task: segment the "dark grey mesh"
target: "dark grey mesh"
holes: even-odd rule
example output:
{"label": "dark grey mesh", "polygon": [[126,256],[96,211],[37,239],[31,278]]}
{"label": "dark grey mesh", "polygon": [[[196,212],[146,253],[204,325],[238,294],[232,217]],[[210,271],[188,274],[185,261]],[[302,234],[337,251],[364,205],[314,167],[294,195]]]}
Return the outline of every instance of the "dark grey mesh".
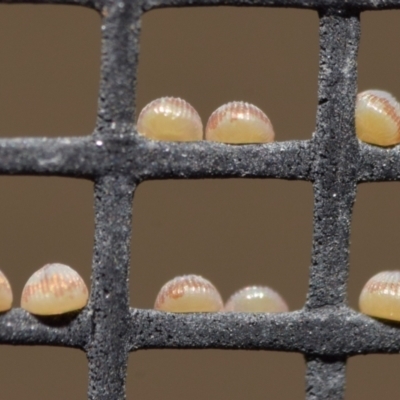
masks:
{"label": "dark grey mesh", "polygon": [[[400,180],[400,152],[398,148],[384,150],[359,143],[354,133],[354,110],[357,76],[357,54],[360,36],[360,11],[400,8],[400,2],[396,0],[120,0],[32,0],[31,3],[75,4],[96,9],[102,16],[102,70],[97,127],[91,137],[52,139],[0,139],[0,174],[7,175],[67,176],[93,180],[95,184],[96,227],[90,304],[80,315],[42,319],[34,317],[18,308],[0,316],[0,344],[50,345],[80,348],[87,353],[89,365],[89,400],[124,400],[127,359],[130,351],[153,348],[193,348],[278,350],[304,353],[308,365],[306,396],[308,400],[340,400],[344,395],[346,358],[353,355],[372,353],[398,353],[400,349],[400,333],[397,327],[381,323],[350,310],[347,306],[346,296],[349,262],[349,229],[357,182]],[[262,145],[230,146],[213,143],[154,143],[138,137],[134,129],[134,109],[140,18],[145,11],[161,7],[201,6],[220,5],[290,7],[316,10],[320,17],[320,64],[318,97],[317,130],[311,140],[284,142]],[[134,190],[141,181],[154,179],[223,178],[274,178],[311,181],[314,188],[314,234],[308,300],[303,310],[277,315],[218,314],[178,315],[129,308],[127,280],[130,254],[131,210]],[[0,0],[4,3],[21,3],[25,0]]]}

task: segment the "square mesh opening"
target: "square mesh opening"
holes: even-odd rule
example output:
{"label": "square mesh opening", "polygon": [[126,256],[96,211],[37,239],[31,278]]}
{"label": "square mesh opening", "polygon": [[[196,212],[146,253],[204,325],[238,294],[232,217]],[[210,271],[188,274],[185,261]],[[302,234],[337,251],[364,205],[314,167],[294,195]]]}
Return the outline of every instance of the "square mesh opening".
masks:
{"label": "square mesh opening", "polygon": [[391,51],[391,45],[400,34],[400,28],[399,24],[400,18],[400,11],[397,10],[378,12],[366,12],[361,14],[361,18],[362,34],[360,42],[360,48],[358,60],[359,70],[358,82],[359,86],[359,91],[375,88],[386,90],[393,94],[395,97],[400,98],[400,83],[397,78],[400,68],[400,59],[397,55]]}
{"label": "square mesh opening", "polygon": [[389,356],[383,355],[371,355],[367,357],[356,357],[349,360],[347,379],[347,388],[346,397],[353,400],[361,400],[367,398],[373,398],[379,396],[392,396],[396,397],[400,394],[400,389],[398,385],[398,377],[396,373],[400,364],[400,359],[399,355],[393,355]]}
{"label": "square mesh opening", "polygon": [[9,346],[1,346],[0,351],[0,371],[2,378],[2,399],[7,400],[15,400],[25,398],[28,391],[34,399],[39,398],[45,400],[57,399],[62,400],[66,400],[71,398],[71,381],[75,387],[73,389],[75,398],[80,399],[85,398],[87,385],[87,363],[84,354],[77,350],[43,347],[21,347],[17,348]]}
{"label": "square mesh opening", "polygon": [[[273,124],[277,140],[309,139],[315,128],[315,118],[318,65],[318,15],[309,11],[226,7],[216,8],[198,8],[166,9],[149,12],[143,16],[138,74],[138,91],[137,114],[150,101],[163,96],[176,96],[187,100],[199,113],[205,126],[211,113],[220,106],[230,101],[244,101],[254,104],[265,112]],[[292,88],[289,96],[287,88]]]}
{"label": "square mesh opening", "polygon": [[131,306],[141,308],[152,308],[158,292],[164,283],[177,276],[191,273],[203,276],[213,282],[225,300],[236,291],[247,285],[265,285],[274,288],[285,298],[291,310],[301,309],[305,302],[308,284],[310,249],[312,230],[312,186],[304,182],[294,182],[255,180],[234,180],[168,181],[148,182],[141,185],[136,192],[133,204],[133,222],[136,228],[133,233],[131,269],[130,276]]}
{"label": "square mesh opening", "polygon": [[396,211],[397,206],[400,200],[399,185],[394,183],[379,183],[368,185],[361,185],[357,192],[357,201],[355,205],[351,241],[351,270],[349,282],[349,303],[354,309],[358,309],[358,298],[365,283],[373,276],[381,271],[398,269],[400,258],[400,250],[397,239],[399,233],[400,219]]}
{"label": "square mesh opening", "polygon": [[[151,400],[161,396],[167,399],[182,399],[190,397],[194,400],[229,398],[251,398],[255,400],[261,400],[267,398],[282,400],[293,398],[301,398],[304,388],[304,381],[303,377],[305,370],[304,362],[300,355],[287,353],[208,350],[190,350],[186,351],[170,350],[162,351],[153,350],[131,354],[128,366],[127,393],[128,398],[138,398],[142,400]],[[291,385],[287,384],[287,376],[292,376]]]}
{"label": "square mesh opening", "polygon": [[88,285],[90,281],[91,251],[93,244],[93,184],[89,182],[63,178],[23,177],[0,177],[0,184],[3,193],[0,198],[0,206],[3,211],[0,215],[0,237],[1,269],[6,275],[12,286],[14,297],[14,307],[19,307],[22,288],[32,274],[47,263],[58,262],[69,265],[78,271]]}
{"label": "square mesh opening", "polygon": [[0,73],[2,77],[0,99],[0,137],[33,136],[75,136],[91,134],[95,126],[100,66],[100,18],[94,11],[70,6],[38,5],[16,5],[12,7],[0,4]]}

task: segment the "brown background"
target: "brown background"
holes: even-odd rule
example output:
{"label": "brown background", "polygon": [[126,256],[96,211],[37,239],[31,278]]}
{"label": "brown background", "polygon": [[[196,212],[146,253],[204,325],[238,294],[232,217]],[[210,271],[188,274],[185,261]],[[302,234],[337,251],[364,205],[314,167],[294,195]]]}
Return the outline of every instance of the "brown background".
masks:
{"label": "brown background", "polygon": [[[310,183],[267,180],[217,180],[213,181],[171,181],[144,183],[135,196],[131,278],[131,305],[150,309],[161,285],[178,274],[199,273],[214,282],[225,298],[246,284],[269,284],[287,299],[291,309],[301,309],[306,297],[312,233],[312,188]],[[143,17],[138,92],[138,109],[154,98],[166,95],[181,96],[197,108],[205,123],[211,112],[220,105],[231,100],[244,100],[255,103],[267,113],[274,124],[278,140],[305,139],[311,136],[315,122],[318,63],[318,21],[316,12],[291,10],[227,8],[156,10]],[[1,5],[0,10],[0,135],[4,137],[87,135],[93,131],[96,113],[100,55],[100,19],[95,12],[77,7],[55,6],[21,6]],[[59,261],[75,267],[89,283],[93,234],[92,183],[62,178],[0,177],[0,266],[12,283],[17,307],[23,285],[31,274],[45,263]],[[228,351],[145,351],[130,355],[128,376],[128,399],[152,400],[159,399],[301,399],[304,395],[304,362],[299,354]],[[0,400],[40,399],[85,399],[87,380],[85,355],[77,350],[40,347],[33,348],[0,346]],[[399,268],[400,249],[398,242],[400,220],[398,183],[362,185],[359,189],[353,222],[349,303],[356,309],[359,292],[367,279],[379,270]],[[375,12],[362,15],[363,34],[359,59],[359,89],[376,88],[387,89],[400,98],[399,63],[400,14],[396,12]],[[398,380],[399,356],[374,355],[354,358],[349,361],[347,399],[361,400],[400,395]]]}

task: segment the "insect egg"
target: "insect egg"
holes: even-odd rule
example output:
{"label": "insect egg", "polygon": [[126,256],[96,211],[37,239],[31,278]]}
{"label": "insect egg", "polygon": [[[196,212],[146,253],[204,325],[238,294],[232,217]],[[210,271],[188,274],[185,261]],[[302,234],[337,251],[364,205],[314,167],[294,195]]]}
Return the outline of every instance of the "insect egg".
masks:
{"label": "insect egg", "polygon": [[206,140],[235,144],[258,143],[273,142],[275,135],[271,121],[262,110],[255,106],[245,102],[235,101],[223,105],[213,112],[208,121],[205,132],[205,136]]}
{"label": "insect egg", "polygon": [[184,275],[173,279],[165,284],[161,289],[156,299],[154,307],[157,310],[180,313],[195,312],[217,312],[222,310],[223,304],[220,294],[212,283],[200,276],[194,275]]}
{"label": "insect egg", "polygon": [[381,146],[390,146],[400,143],[400,106],[396,99],[389,93],[381,90],[369,90],[358,94],[356,104],[355,118],[356,132],[359,139],[365,142]]}
{"label": "insect egg", "polygon": [[86,306],[88,299],[88,290],[85,283],[78,273],[67,265],[56,263],[46,265],[34,273],[27,282],[23,290],[21,300],[21,307],[31,313],[38,315],[55,315],[69,312],[79,310]]}
{"label": "insect egg", "polygon": [[361,312],[370,316],[389,320],[400,321],[400,271],[383,271],[374,276],[367,282],[362,291],[359,300],[359,307]]}
{"label": "insect egg", "polygon": [[179,98],[169,97],[162,97],[151,102],[142,109],[137,122],[137,131],[143,135],[150,139],[168,141],[198,141],[203,139],[203,127],[201,119],[196,110],[187,102]]}
{"label": "insect egg", "polygon": [[4,312],[9,310],[12,306],[13,296],[12,292],[11,287],[8,280],[2,271],[0,269],[0,312]]}
{"label": "insect egg", "polygon": [[288,312],[288,306],[281,296],[275,291],[268,287],[264,286],[248,286],[234,293],[229,299],[224,307],[224,311],[243,312],[257,313],[260,312]]}

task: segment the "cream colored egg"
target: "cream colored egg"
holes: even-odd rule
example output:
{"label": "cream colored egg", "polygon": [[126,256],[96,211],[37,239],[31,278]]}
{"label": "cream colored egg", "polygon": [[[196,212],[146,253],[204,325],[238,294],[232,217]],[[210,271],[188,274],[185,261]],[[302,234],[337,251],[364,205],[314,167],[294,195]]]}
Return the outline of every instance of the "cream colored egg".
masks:
{"label": "cream colored egg", "polygon": [[139,116],[137,123],[137,131],[143,135],[150,139],[168,141],[198,141],[203,139],[203,127],[201,119],[196,110],[187,102],[179,98],[169,97],[165,97],[154,100],[143,108]]}
{"label": "cream colored egg", "polygon": [[398,101],[388,92],[377,90],[369,90],[358,94],[356,104],[355,120],[356,126],[356,132],[359,139],[365,142],[381,146],[390,146],[400,143],[400,107]]}
{"label": "cream colored egg", "polygon": [[274,141],[275,134],[271,122],[265,113],[260,109],[254,105],[245,102],[235,101],[223,105],[213,112],[209,119],[206,127],[205,136],[206,140],[235,144],[265,143]]}
{"label": "cream colored egg", "polygon": [[67,265],[56,263],[46,265],[31,276],[27,282],[23,290],[21,300],[21,307],[31,313],[38,315],[56,315],[79,310],[86,306],[88,299],[88,290],[85,283],[78,273]]}
{"label": "cream colored egg", "polygon": [[359,300],[359,307],[361,312],[371,316],[389,320],[400,321],[400,271],[383,271],[374,276],[367,282],[362,291]]}
{"label": "cream colored egg", "polygon": [[229,299],[224,307],[224,311],[257,313],[278,312],[288,312],[288,306],[281,296],[275,291],[268,287],[264,286],[248,286],[234,293]]}
{"label": "cream colored egg", "polygon": [[173,279],[165,284],[161,289],[156,299],[154,307],[157,310],[180,313],[197,312],[217,312],[222,310],[223,304],[220,294],[212,283],[200,276],[194,275],[184,275]]}
{"label": "cream colored egg", "polygon": [[13,296],[11,287],[8,280],[2,271],[0,269],[0,312],[4,312],[7,311],[12,308]]}

